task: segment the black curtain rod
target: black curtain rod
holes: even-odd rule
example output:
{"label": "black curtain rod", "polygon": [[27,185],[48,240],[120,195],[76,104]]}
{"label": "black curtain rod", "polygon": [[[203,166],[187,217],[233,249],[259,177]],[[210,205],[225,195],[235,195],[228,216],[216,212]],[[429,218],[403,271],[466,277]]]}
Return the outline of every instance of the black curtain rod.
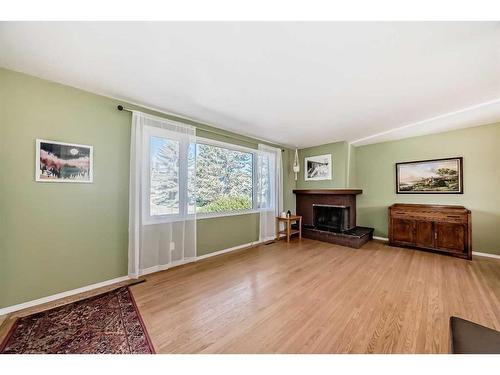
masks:
{"label": "black curtain rod", "polygon": [[[207,129],[199,128],[199,130],[219,135],[224,137],[236,139],[246,143],[253,143],[241,137],[230,135],[212,130]],[[165,112],[159,112],[162,113],[175,117],[183,119],[194,122],[198,122],[197,120],[191,119],[183,116]],[[122,105],[117,105],[117,110],[122,111],[133,112],[133,110]],[[286,151],[282,148],[280,148],[282,152]],[[155,111],[158,112],[160,111]]]}

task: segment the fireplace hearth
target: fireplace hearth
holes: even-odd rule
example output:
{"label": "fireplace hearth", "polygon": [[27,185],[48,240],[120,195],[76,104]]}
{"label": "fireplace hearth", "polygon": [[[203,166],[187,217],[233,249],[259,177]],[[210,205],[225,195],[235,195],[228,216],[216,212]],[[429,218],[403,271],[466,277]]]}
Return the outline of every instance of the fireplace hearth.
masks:
{"label": "fireplace hearth", "polygon": [[296,208],[297,214],[303,217],[302,225],[303,237],[309,238],[355,248],[358,248],[373,238],[373,228],[361,227],[356,225],[356,195],[363,192],[357,189],[322,189],[320,190],[294,190],[296,197]]}

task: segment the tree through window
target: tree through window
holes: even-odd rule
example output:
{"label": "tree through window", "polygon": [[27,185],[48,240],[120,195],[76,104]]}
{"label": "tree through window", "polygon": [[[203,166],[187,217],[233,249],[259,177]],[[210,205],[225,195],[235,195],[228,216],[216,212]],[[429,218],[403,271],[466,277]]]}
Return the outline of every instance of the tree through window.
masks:
{"label": "tree through window", "polygon": [[233,150],[208,144],[198,143],[196,147],[196,186],[197,200],[196,204],[198,213],[208,213],[247,210],[253,208],[253,153]]}
{"label": "tree through window", "polygon": [[174,214],[179,214],[179,141],[152,136],[150,138],[150,216]]}

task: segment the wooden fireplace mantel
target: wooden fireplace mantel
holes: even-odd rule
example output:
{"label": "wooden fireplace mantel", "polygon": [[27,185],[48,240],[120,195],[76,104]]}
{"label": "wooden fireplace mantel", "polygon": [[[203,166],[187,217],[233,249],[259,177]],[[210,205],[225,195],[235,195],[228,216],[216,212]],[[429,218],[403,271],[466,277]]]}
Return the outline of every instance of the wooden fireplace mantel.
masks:
{"label": "wooden fireplace mantel", "polygon": [[298,194],[321,195],[357,195],[362,193],[362,189],[317,189],[313,190],[309,189],[294,189],[293,192],[294,194]]}

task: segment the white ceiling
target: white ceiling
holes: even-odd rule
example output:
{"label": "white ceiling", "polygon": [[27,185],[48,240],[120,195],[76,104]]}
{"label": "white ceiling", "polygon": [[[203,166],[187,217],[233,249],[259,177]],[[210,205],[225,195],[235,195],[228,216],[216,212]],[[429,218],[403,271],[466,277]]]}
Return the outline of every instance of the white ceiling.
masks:
{"label": "white ceiling", "polygon": [[291,23],[231,22],[191,23],[167,22],[109,22],[61,23],[1,22],[0,27],[0,66],[30,74],[90,91],[194,118],[225,129],[286,145],[304,147],[344,140],[364,144],[462,127],[500,121],[500,22],[399,22],[395,23],[341,22]]}

